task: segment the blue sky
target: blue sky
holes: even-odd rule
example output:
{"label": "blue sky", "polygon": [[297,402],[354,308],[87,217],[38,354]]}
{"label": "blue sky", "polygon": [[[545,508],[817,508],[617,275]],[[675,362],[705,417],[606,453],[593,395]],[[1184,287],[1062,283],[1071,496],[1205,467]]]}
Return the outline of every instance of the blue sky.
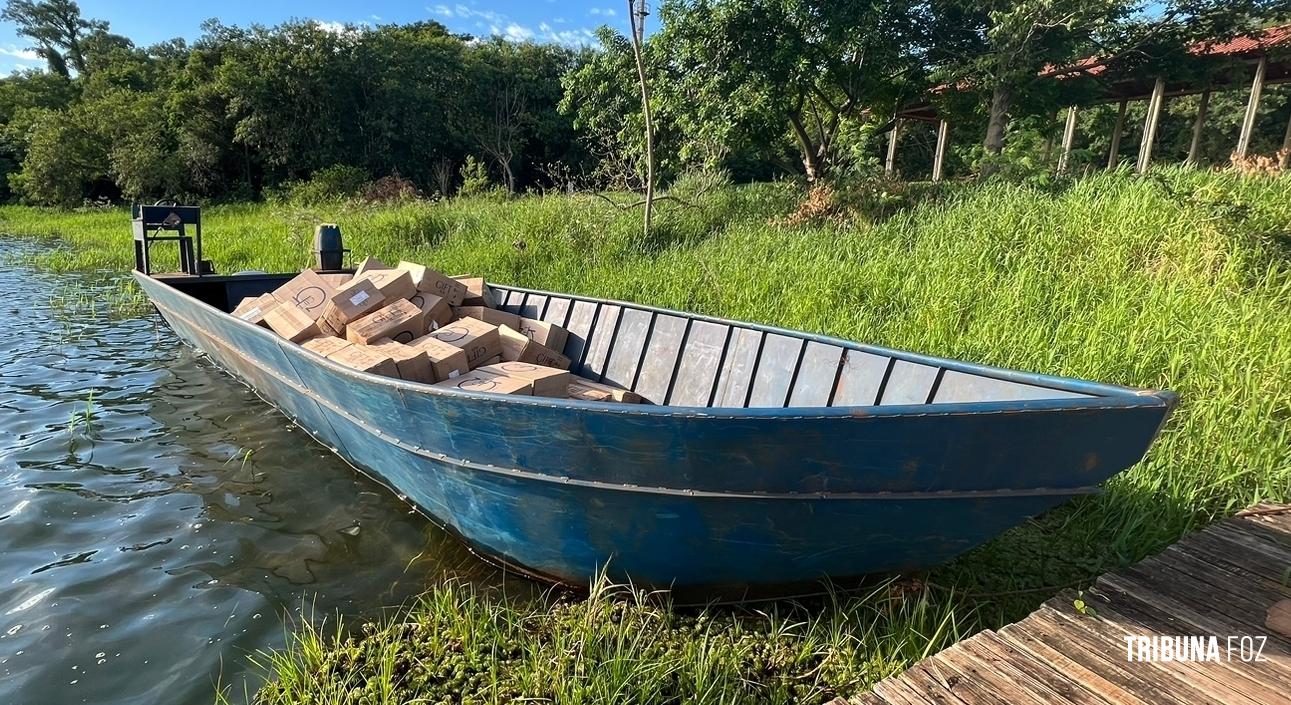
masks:
{"label": "blue sky", "polygon": [[[289,0],[276,2],[229,0],[214,3],[153,0],[78,0],[84,16],[107,20],[113,32],[124,35],[143,46],[178,36],[191,40],[200,35],[200,23],[214,16],[229,25],[276,24],[291,18],[311,18],[330,26],[353,24],[405,23],[435,18],[455,31],[481,35],[497,34],[519,40],[551,41],[573,46],[592,43],[591,32],[605,23],[627,33],[626,3],[606,0],[530,0],[526,2],[508,2],[500,0],[430,0],[426,2],[395,2],[387,0],[368,0],[364,2],[341,2],[337,0]],[[31,43],[15,34],[12,23],[0,23],[0,74],[43,63],[25,49]]]}

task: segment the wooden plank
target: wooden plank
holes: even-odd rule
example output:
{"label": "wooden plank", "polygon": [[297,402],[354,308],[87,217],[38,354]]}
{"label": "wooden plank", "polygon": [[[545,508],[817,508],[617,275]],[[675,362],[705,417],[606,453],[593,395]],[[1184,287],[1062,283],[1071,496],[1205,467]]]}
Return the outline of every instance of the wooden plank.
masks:
{"label": "wooden plank", "polygon": [[1157,566],[1155,570],[1144,570],[1134,565],[1121,571],[1114,577],[1136,583],[1163,596],[1167,596],[1199,610],[1210,610],[1228,619],[1236,633],[1254,634],[1261,632],[1267,608],[1273,601],[1260,603],[1251,600],[1242,594],[1243,586],[1234,585],[1222,591],[1196,581],[1194,576],[1179,573],[1164,566]]}
{"label": "wooden plank", "polygon": [[1291,587],[1261,577],[1243,569],[1212,561],[1197,554],[1182,550],[1177,546],[1172,546],[1161,554],[1139,565],[1146,570],[1169,570],[1185,574],[1215,590],[1230,591],[1235,588],[1242,596],[1258,602],[1273,602],[1291,597]]}
{"label": "wooden plank", "polygon": [[566,327],[572,303],[571,299],[560,297],[552,297],[547,305],[547,309],[542,318],[545,321],[562,327]]}
{"label": "wooden plank", "polygon": [[653,314],[648,311],[626,307],[621,313],[615,341],[604,374],[603,380],[629,390],[634,384],[646,343],[649,337]]}
{"label": "wooden plank", "polygon": [[[1211,634],[1226,637],[1230,635],[1241,636],[1236,631],[1244,628],[1236,624],[1224,614],[1213,608],[1211,603],[1199,606],[1191,601],[1182,599],[1173,594],[1165,594],[1130,577],[1116,574],[1102,576],[1098,583],[1098,590],[1108,596],[1115,596],[1112,607],[1129,600],[1141,611],[1161,614],[1164,624],[1184,623],[1201,634]],[[1291,688],[1291,652],[1277,643],[1271,643],[1275,650],[1269,652],[1270,660],[1263,663],[1271,674]]]}
{"label": "wooden plank", "polygon": [[1198,537],[1200,543],[1208,543],[1222,550],[1232,551],[1235,558],[1242,557],[1243,564],[1261,561],[1272,563],[1274,567],[1280,567],[1280,572],[1285,570],[1287,565],[1291,565],[1291,552],[1268,537],[1260,535],[1258,531],[1252,528],[1245,531],[1220,523],[1209,528]]}
{"label": "wooden plank", "polygon": [[571,309],[567,326],[568,336],[564,354],[571,359],[573,367],[579,365],[587,348],[588,336],[591,330],[592,324],[598,310],[599,304],[587,301],[575,301]]}
{"label": "wooden plank", "polygon": [[1207,530],[1190,537],[1176,548],[1201,556],[1213,563],[1250,572],[1264,579],[1280,583],[1284,576],[1285,564],[1267,555],[1259,544],[1253,549],[1245,543],[1231,540],[1221,534]]}
{"label": "wooden plank", "polygon": [[938,368],[898,359],[893,366],[891,375],[879,401],[879,405],[925,404],[938,372]]}
{"label": "wooden plank", "polygon": [[1143,698],[1132,691],[1073,660],[1032,634],[1023,626],[1024,622],[1007,626],[996,632],[998,638],[1009,647],[1015,649],[1033,659],[1065,674],[1084,688],[1117,705],[1152,705],[1153,700]]}
{"label": "wooden plank", "polygon": [[939,705],[978,705],[970,701],[966,701],[948,689],[922,667],[923,661],[911,667],[894,682],[887,684],[881,691],[876,684],[876,691],[886,696],[890,692],[905,698],[908,703],[933,703]]}
{"label": "wooden plank", "polygon": [[1124,642],[1115,643],[1088,637],[1078,630],[1071,629],[1051,607],[1043,606],[1013,627],[1052,648],[1065,653],[1073,660],[1123,688],[1150,702],[1173,702],[1177,705],[1193,705],[1203,702],[1220,705],[1216,700],[1172,675],[1143,662],[1132,664],[1124,659]]}
{"label": "wooden plank", "polygon": [[1287,512],[1275,513],[1236,518],[1221,523],[1224,528],[1257,539],[1262,540],[1280,549],[1285,553],[1291,556],[1291,513]]}
{"label": "wooden plank", "polygon": [[532,294],[525,298],[519,312],[522,317],[539,320],[547,304],[548,297],[545,295]]}
{"label": "wooden plank", "polygon": [[703,407],[708,405],[716,381],[722,354],[730,327],[726,325],[700,321],[692,321],[670,396],[667,401],[669,405]]}
{"label": "wooden plank", "polygon": [[1004,676],[1024,684],[1033,692],[1040,694],[1050,693],[1049,701],[1071,703],[1075,705],[1101,705],[1109,700],[1082,686],[1079,682],[1056,670],[1043,661],[1021,653],[988,629],[961,643],[966,654],[997,670]]}
{"label": "wooden plank", "polygon": [[838,346],[828,345],[812,341],[807,343],[791,393],[788,406],[793,407],[823,407],[828,406],[836,379],[839,375],[839,366],[844,350]]}
{"label": "wooden plank", "polygon": [[855,350],[846,350],[833,399],[832,406],[868,406],[874,404],[890,361],[889,358]]}
{"label": "wooden plank", "polygon": [[1088,398],[1090,395],[1033,385],[1019,383],[951,370],[946,370],[932,402],[940,404],[949,403],[992,401],[1013,401],[1043,399]]}
{"label": "wooden plank", "polygon": [[964,652],[959,643],[936,655],[935,659],[930,660],[954,670],[961,678],[956,692],[969,692],[975,702],[997,702],[1003,705],[1050,705],[1052,698],[1042,697],[1024,688],[1020,682],[1005,678],[997,671],[987,668]]}
{"label": "wooden plank", "polygon": [[1237,684],[1228,676],[1220,672],[1204,668],[1205,664],[1182,660],[1139,662],[1129,662],[1126,653],[1125,636],[1166,636],[1167,634],[1154,629],[1145,634],[1133,631],[1133,627],[1111,621],[1101,615],[1097,616],[1081,614],[1070,604],[1073,594],[1068,593],[1066,599],[1052,601],[1046,604],[1065,620],[1069,630],[1082,633],[1092,642],[1115,644],[1115,651],[1119,652],[1120,658],[1128,663],[1136,663],[1182,680],[1214,702],[1226,705],[1265,705],[1262,701],[1251,698],[1233,687]]}
{"label": "wooden plank", "polygon": [[768,334],[763,344],[762,352],[749,401],[749,407],[784,407],[788,398],[793,375],[804,347],[804,341],[798,338],[776,334]]}
{"label": "wooden plank", "polygon": [[[1130,597],[1094,594],[1088,596],[1090,605],[1095,608],[1099,617],[1122,628],[1125,635],[1134,636],[1169,635],[1186,635],[1209,636],[1214,633],[1204,628],[1182,622],[1173,615],[1162,612],[1145,603]],[[1272,696],[1278,692],[1287,692],[1287,686],[1278,684],[1277,674],[1259,664],[1234,664],[1223,658],[1222,651],[1219,663],[1199,663],[1194,666],[1211,671],[1209,677],[1220,680],[1235,690],[1258,703],[1276,702],[1277,698]]]}
{"label": "wooden plank", "polygon": [[752,384],[752,376],[757,365],[757,358],[760,351],[763,334],[759,331],[736,327],[728,344],[727,358],[722,366],[713,405],[717,407],[744,407]]}
{"label": "wooden plank", "polygon": [[612,342],[616,333],[621,306],[616,305],[604,304],[600,308],[593,326],[588,345],[583,357],[583,363],[578,367],[580,376],[595,380],[600,380],[610,353]]}
{"label": "wooden plank", "polygon": [[524,293],[517,291],[509,291],[505,301],[501,305],[502,310],[512,313],[518,313],[525,297]]}
{"label": "wooden plank", "polygon": [[654,325],[633,391],[656,404],[663,404],[675,372],[679,350],[686,327],[687,319],[671,315],[657,314]]}

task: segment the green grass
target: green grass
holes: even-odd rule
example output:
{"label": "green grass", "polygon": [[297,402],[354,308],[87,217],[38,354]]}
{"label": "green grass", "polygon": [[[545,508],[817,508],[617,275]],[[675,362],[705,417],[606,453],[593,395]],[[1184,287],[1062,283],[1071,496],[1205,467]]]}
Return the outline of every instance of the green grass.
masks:
{"label": "green grass", "polygon": [[[780,227],[771,223],[791,209],[801,194],[788,183],[731,188],[706,196],[700,208],[668,208],[651,238],[641,237],[638,217],[591,198],[562,196],[375,207],[337,205],[313,213],[259,204],[206,209],[207,254],[222,269],[295,269],[307,264],[313,223],[339,221],[354,253],[419,260],[453,274],[471,272],[502,282],[603,296],[797,328],[975,362],[1179,392],[1182,402],[1146,461],[1105,484],[1105,493],[1068,504],[913,582],[811,604],[779,603],[761,610],[714,608],[701,613],[621,600],[519,603],[452,584],[431,586],[425,600],[348,644],[306,627],[293,648],[268,660],[279,684],[262,692],[262,702],[391,702],[358,697],[367,688],[390,688],[395,699],[460,691],[488,703],[516,693],[563,702],[656,702],[674,695],[689,702],[779,702],[856,691],[949,640],[1017,618],[1062,587],[1158,551],[1192,529],[1260,500],[1291,500],[1291,178],[1166,169],[1145,178],[1106,173],[1051,190],[1007,184],[942,186],[921,204],[886,209],[880,221]],[[129,268],[128,216],[119,212],[74,214],[0,207],[0,231],[51,239],[37,263],[50,269]],[[400,658],[414,664],[460,663],[476,680],[452,686],[394,669]],[[365,654],[363,662],[312,680],[305,675],[349,648]],[[740,638],[748,633],[777,665],[764,679]],[[439,633],[493,634],[444,656]],[[640,637],[647,630],[676,636],[677,651],[659,651]],[[322,695],[344,683],[356,689],[354,698]]]}

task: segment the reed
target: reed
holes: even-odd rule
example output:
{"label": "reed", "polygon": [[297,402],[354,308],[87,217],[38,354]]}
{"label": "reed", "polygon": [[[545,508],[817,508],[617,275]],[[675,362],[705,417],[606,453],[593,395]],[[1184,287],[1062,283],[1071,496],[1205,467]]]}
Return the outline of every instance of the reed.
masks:
{"label": "reed", "polygon": [[[903,600],[881,593],[845,594],[814,604],[781,603],[758,611],[717,608],[697,613],[636,601],[630,590],[597,590],[589,600],[525,605],[456,585],[433,586],[420,603],[357,636],[302,630],[296,645],[265,662],[278,681],[259,696],[263,703],[295,702],[343,683],[373,697],[338,696],[338,702],[380,702],[388,691],[406,698],[424,691],[380,663],[381,649],[411,649],[422,660],[464,664],[460,696],[493,703],[512,693],[564,702],[655,701],[678,697],[697,702],[783,702],[835,692],[850,693],[955,638],[1017,618],[1059,589],[1158,551],[1192,529],[1258,501],[1291,498],[1291,177],[1164,169],[1142,178],[1114,172],[1048,188],[1009,184],[949,185],[876,215],[781,225],[802,194],[785,183],[725,188],[705,196],[697,208],[669,207],[657,216],[654,234],[643,238],[637,215],[586,196],[534,196],[511,201],[476,199],[385,206],[337,204],[312,211],[262,205],[217,206],[206,210],[207,253],[224,269],[292,270],[307,264],[313,223],[338,221],[355,253],[418,260],[453,274],[471,272],[502,282],[608,297],[800,329],[987,364],[1179,392],[1182,402],[1145,462],[1105,483],[1103,494],[1069,503],[926,575],[889,585]],[[0,231],[48,240],[36,262],[48,269],[125,269],[131,265],[126,213],[64,213],[0,207]],[[301,670],[347,653],[364,653],[362,664],[310,681]],[[675,650],[657,651],[643,633],[671,634]],[[751,676],[762,662],[778,664],[767,679]]]}

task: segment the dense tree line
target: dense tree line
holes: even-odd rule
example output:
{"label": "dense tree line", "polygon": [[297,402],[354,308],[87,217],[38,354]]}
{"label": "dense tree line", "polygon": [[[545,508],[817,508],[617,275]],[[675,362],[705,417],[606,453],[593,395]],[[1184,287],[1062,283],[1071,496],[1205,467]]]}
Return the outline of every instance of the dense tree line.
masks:
{"label": "dense tree line", "polygon": [[[627,38],[606,27],[598,31],[599,48],[587,50],[458,35],[435,21],[334,30],[308,20],[242,29],[211,20],[192,44],[177,39],[144,48],[111,31],[107,22],[84,17],[73,0],[9,0],[3,14],[47,64],[0,80],[0,198],[66,205],[88,198],[141,199],[165,196],[204,200],[257,198],[320,173],[375,178],[396,174],[423,192],[447,195],[486,179],[510,191],[578,185],[637,188],[643,177],[642,107],[635,60]],[[898,107],[928,98],[954,122],[958,142],[952,160],[961,173],[991,170],[995,160],[1013,158],[1005,142],[1033,150],[1051,135],[1058,107],[1097,99],[1099,79],[1060,82],[1037,77],[1043,69],[1094,54],[1108,59],[1110,76],[1222,74],[1232,67],[1196,60],[1186,50],[1201,38],[1228,38],[1287,18],[1287,0],[1182,0],[1153,5],[1151,14],[1128,0],[970,2],[966,0],[666,0],[658,9],[659,26],[642,47],[660,169],[665,181],[692,167],[722,168],[738,179],[764,179],[787,173],[819,179],[874,170],[882,140]],[[1238,101],[1219,101],[1218,112],[1239,110]],[[1276,96],[1270,110],[1291,106]]]}

